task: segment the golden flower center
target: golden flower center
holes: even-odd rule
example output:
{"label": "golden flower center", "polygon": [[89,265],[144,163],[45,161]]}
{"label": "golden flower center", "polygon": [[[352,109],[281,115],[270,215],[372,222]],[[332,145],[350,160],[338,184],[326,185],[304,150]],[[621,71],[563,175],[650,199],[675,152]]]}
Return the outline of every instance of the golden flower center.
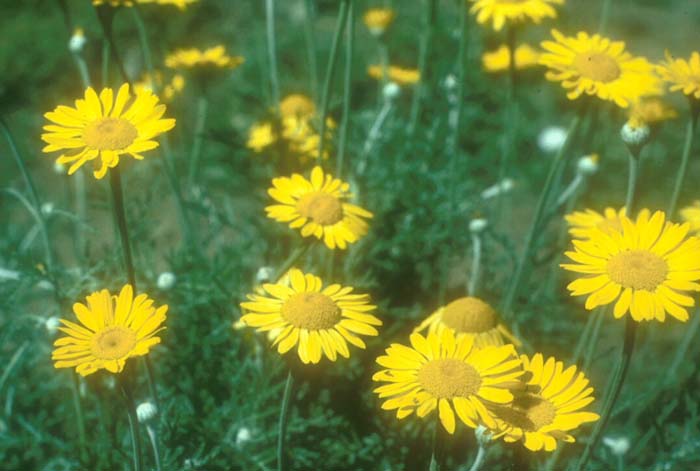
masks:
{"label": "golden flower center", "polygon": [[127,120],[120,118],[104,117],[93,122],[86,126],[83,132],[83,138],[88,147],[100,150],[122,150],[131,145],[138,136],[138,132],[135,126]]}
{"label": "golden flower center", "polygon": [[442,322],[449,327],[460,333],[482,333],[491,330],[497,326],[497,316],[495,311],[485,302],[475,297],[463,297],[452,302],[446,306],[442,315]]}
{"label": "golden flower center", "polygon": [[607,270],[608,274],[612,280],[626,288],[641,290],[653,291],[665,281],[668,271],[668,266],[665,260],[658,256],[646,250],[628,250],[615,255],[607,262]]}
{"label": "golden flower center", "polygon": [[517,398],[511,407],[508,407],[498,410],[499,417],[509,424],[527,431],[532,432],[537,431],[546,426],[554,422],[557,412],[554,404],[538,395],[534,394],[527,394]]}
{"label": "golden flower center", "polygon": [[312,292],[294,294],[284,303],[281,309],[281,313],[282,317],[295,327],[311,330],[329,329],[336,325],[341,318],[341,310],[331,298],[321,293]]}
{"label": "golden flower center", "polygon": [[433,360],[421,367],[418,373],[418,381],[425,390],[438,398],[468,397],[477,393],[481,384],[481,377],[475,368],[465,362],[451,358],[441,359]]}
{"label": "golden flower center", "polygon": [[137,337],[135,332],[123,326],[112,326],[96,334],[92,341],[91,346],[92,353],[99,359],[106,360],[113,360],[126,357],[132,350],[135,346],[137,342]]}
{"label": "golden flower center", "polygon": [[589,52],[577,55],[574,60],[573,64],[582,76],[598,81],[606,83],[616,80],[621,75],[621,70],[616,60],[605,53]]}
{"label": "golden flower center", "polygon": [[342,220],[343,216],[343,211],[342,204],[338,198],[329,194],[321,192],[313,192],[302,196],[297,203],[297,209],[302,216],[310,219],[314,222],[323,226],[332,225]]}

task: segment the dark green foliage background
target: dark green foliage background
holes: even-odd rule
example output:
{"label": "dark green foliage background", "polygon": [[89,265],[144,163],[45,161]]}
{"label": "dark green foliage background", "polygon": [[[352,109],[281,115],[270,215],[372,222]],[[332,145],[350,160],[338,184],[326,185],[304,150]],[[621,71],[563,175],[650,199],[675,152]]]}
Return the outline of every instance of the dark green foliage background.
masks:
{"label": "dark green foliage background", "polygon": [[[268,115],[271,102],[265,44],[264,2],[260,0],[204,0],[182,13],[171,7],[143,6],[157,65],[172,48],[225,44],[230,51],[247,57],[244,67],[222,75],[205,90],[211,106],[204,137],[199,186],[185,190],[206,260],[189,255],[182,245],[173,198],[158,150],[150,153],[143,164],[123,159],[128,215],[135,253],[139,288],[170,308],[162,345],[152,351],[161,402],[160,434],[165,470],[274,470],[277,417],[287,366],[299,375],[289,427],[289,453],[294,469],[353,470],[427,470],[433,423],[412,417],[401,422],[380,409],[371,380],[376,358],[390,342],[405,342],[412,327],[444,301],[464,294],[470,258],[469,219],[491,212],[478,195],[496,181],[506,131],[503,127],[506,78],[482,73],[480,54],[504,38],[469,21],[468,68],[459,153],[447,153],[449,103],[443,79],[456,71],[460,2],[441,0],[426,101],[415,135],[407,138],[412,91],[403,91],[361,177],[354,172],[379,105],[378,85],[364,75],[368,64],[378,62],[376,43],[358,20],[348,158],[345,174],[359,190],[360,202],[376,214],[369,235],[336,260],[336,280],[372,294],[385,325],[366,351],[353,350],[350,360],[303,367],[291,356],[281,359],[259,334],[230,328],[240,314],[238,304],[252,288],[258,267],[279,265],[298,240],[298,235],[264,217],[269,179],[277,173],[269,158],[244,148],[250,124]],[[0,279],[0,470],[129,469],[131,456],[123,402],[107,373],[94,374],[77,385],[88,429],[89,457],[80,461],[70,371],[53,369],[50,356],[53,339],[43,324],[51,315],[72,318],[70,305],[103,286],[115,290],[125,283],[118,242],[112,226],[108,182],[88,178],[88,219],[76,224],[73,178],[53,172],[53,157],[41,153],[42,114],[81,95],[83,88],[67,46],[70,32],[56,0],[26,0],[0,3],[0,116],[8,122],[44,201],[54,203],[49,230],[58,261],[59,303],[45,286],[44,253],[32,218],[16,199],[0,193],[0,268],[19,272],[18,279]],[[700,468],[698,347],[693,344],[676,376],[666,379],[666,370],[687,327],[672,321],[642,326],[631,374],[606,435],[627,437],[633,446],[624,459],[629,470],[687,470]],[[545,125],[566,125],[577,110],[557,84],[550,84],[538,68],[521,74],[517,99],[520,107],[516,159],[509,171],[516,185],[502,221],[493,223],[486,235],[482,297],[497,305],[512,271],[551,157],[538,151],[536,137]],[[567,360],[587,318],[580,301],[570,299],[564,288],[567,276],[553,267],[560,254],[561,214],[556,214],[543,234],[510,325],[525,340],[526,348]],[[631,52],[659,61],[665,48],[684,58],[700,44],[700,4],[694,0],[620,0],[613,2],[608,35],[626,41]],[[600,105],[598,117],[576,142],[564,178],[572,179],[576,157],[593,152],[601,154],[601,168],[582,196],[578,207],[622,206],[626,181],[626,152],[617,135],[625,115],[608,105]],[[681,96],[671,96],[681,116],[663,127],[644,155],[640,203],[652,209],[665,209],[680,156],[687,107]],[[280,78],[283,93],[312,93],[303,35],[302,0],[277,1]],[[426,7],[424,0],[396,0],[398,18],[387,40],[393,63],[416,66]],[[534,43],[546,38],[552,25],[567,33],[596,30],[602,1],[569,0],[557,20],[524,29],[521,36]],[[196,92],[190,81],[184,93],[169,106],[168,114],[179,121],[170,136],[180,175],[186,173],[195,119]],[[85,55],[94,82],[99,82],[101,31],[88,1],[69,0],[70,22],[86,29]],[[604,320],[602,339],[587,373],[601,396],[622,336],[621,323]],[[140,76],[144,70],[131,11],[122,10],[115,19],[115,35],[130,74]],[[485,469],[539,469],[547,456],[522,452],[521,447],[495,444]],[[325,70],[338,1],[317,0],[315,28],[319,71]],[[454,438],[443,437],[445,470],[471,463],[476,449],[472,432],[460,426]],[[0,187],[27,192],[5,140],[0,141]],[[700,167],[696,150],[681,204],[699,198]],[[589,469],[614,470],[618,460],[602,446]],[[342,76],[339,72],[330,112],[340,122]],[[155,281],[163,270],[177,274],[173,290],[161,291]],[[86,257],[75,256],[76,227],[82,228],[89,244]],[[564,469],[582,449],[580,443],[566,448],[558,469]],[[142,375],[142,363],[131,359],[126,369]],[[138,382],[137,400],[147,398],[146,383]],[[357,12],[383,2],[357,1]],[[322,250],[317,250],[304,265],[312,269]],[[242,428],[250,433],[249,441],[240,441]],[[111,84],[120,82],[114,69]]]}

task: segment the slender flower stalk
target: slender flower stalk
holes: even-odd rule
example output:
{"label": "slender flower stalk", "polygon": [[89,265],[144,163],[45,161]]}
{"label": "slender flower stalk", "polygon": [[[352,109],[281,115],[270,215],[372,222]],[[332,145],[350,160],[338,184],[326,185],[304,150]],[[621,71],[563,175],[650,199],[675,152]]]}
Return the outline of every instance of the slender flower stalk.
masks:
{"label": "slender flower stalk", "polygon": [[432,444],[431,457],[429,465],[429,471],[440,471],[439,456],[438,458],[439,435],[441,426],[440,423],[439,414],[435,414],[434,426],[432,440]]}
{"label": "slender flower stalk", "polygon": [[108,63],[107,58],[111,55],[118,67],[124,81],[132,88],[132,84],[127,73],[122,59],[116,46],[113,33],[113,9],[96,6],[95,7],[100,26],[102,30],[106,46],[103,46],[103,87],[108,86]]}
{"label": "slender flower stalk", "polygon": [[282,471],[286,469],[285,462],[285,444],[288,418],[294,383],[294,378],[291,369],[290,369],[287,376],[280,412],[278,427],[277,456],[277,467],[278,471]]}
{"label": "slender flower stalk", "polygon": [[506,293],[501,311],[504,316],[510,316],[512,307],[519,290],[525,272],[525,268],[531,256],[537,234],[540,228],[540,224],[545,214],[545,210],[554,186],[553,184],[555,179],[565,162],[565,157],[569,149],[571,142],[577,131],[581,121],[580,115],[577,115],[572,121],[567,132],[567,137],[551,164],[542,192],[540,195],[530,228],[526,236],[524,248],[522,253],[517,263],[513,277]]}
{"label": "slender flower stalk", "polygon": [[598,30],[599,34],[603,35],[606,31],[608,23],[612,2],[612,0],[603,0],[603,2]]}
{"label": "slender flower stalk", "polygon": [[189,161],[189,167],[187,184],[189,189],[193,189],[196,185],[200,164],[199,164],[204,136],[204,131],[206,123],[208,111],[208,101],[206,97],[204,87],[200,87],[200,95],[197,99],[195,124],[194,131],[194,139]]}
{"label": "slender flower stalk", "polygon": [[476,457],[472,465],[468,471],[479,471],[484,463],[487,453],[486,449],[484,445],[480,443],[478,449]]}
{"label": "slender flower stalk", "polygon": [[266,22],[266,30],[270,80],[272,92],[272,98],[275,108],[279,107],[280,97],[280,90],[277,60],[277,46],[275,30],[275,0],[265,0]]}
{"label": "slender flower stalk", "polygon": [[472,262],[467,290],[470,297],[475,296],[478,290],[479,283],[481,272],[482,246],[482,241],[481,234],[487,225],[487,221],[483,219],[476,219],[471,221],[470,228],[472,243]]}
{"label": "slender flower stalk", "polygon": [[78,436],[80,451],[80,456],[82,461],[87,461],[88,454],[87,450],[86,433],[82,404],[79,393],[79,381],[78,374],[72,371],[71,376],[71,391],[74,408],[76,416],[76,420],[78,427]]}
{"label": "slender flower stalk", "polygon": [[[140,8],[138,4],[134,4],[134,8],[131,8],[133,17],[138,31],[139,41],[143,57],[145,68],[152,82],[154,75],[154,69],[150,43],[146,27]],[[152,87],[157,87],[157,84],[152,83]]]}
{"label": "slender flower stalk", "polygon": [[668,217],[670,218],[674,217],[680,195],[686,175],[692,149],[694,135],[697,128],[698,118],[698,112],[692,104],[688,122],[686,128],[686,132],[682,156],[675,183],[674,188],[667,212]]}
{"label": "slender flower stalk", "polygon": [[318,166],[322,165],[325,146],[328,109],[331,97],[331,92],[336,70],[339,53],[341,39],[347,23],[351,0],[341,0],[340,8],[335,30],[322,93],[322,97],[320,119],[320,126],[318,160]]}
{"label": "slender flower stalk", "polygon": [[132,452],[134,467],[134,471],[141,471],[142,465],[140,434],[136,412],[136,408],[133,397],[130,384],[128,384],[126,379],[117,376],[121,392],[125,401],[130,429],[130,433],[132,444]]}
{"label": "slender flower stalk", "polygon": [[417,88],[414,93],[411,111],[411,116],[408,131],[410,135],[414,134],[421,113],[423,101],[426,94],[428,74],[430,64],[429,59],[432,54],[433,40],[436,28],[438,7],[438,0],[426,0],[426,26],[424,29],[424,34],[421,40],[419,61],[420,81]]}
{"label": "slender flower stalk", "polygon": [[314,7],[313,0],[299,0],[303,2],[304,8],[304,35],[307,53],[307,57],[312,94],[314,101],[318,103],[319,99],[319,84],[317,58],[317,52],[314,31]]}
{"label": "slender flower stalk", "polygon": [[[346,56],[344,81],[343,90],[343,109],[341,125],[339,135],[339,143],[338,148],[336,174],[337,178],[342,178],[345,156],[347,149],[347,142],[350,123],[350,105],[352,98],[352,69],[354,52],[355,32],[355,7],[354,3],[350,3],[346,31],[347,38],[346,43]],[[332,256],[331,260],[335,259]]]}

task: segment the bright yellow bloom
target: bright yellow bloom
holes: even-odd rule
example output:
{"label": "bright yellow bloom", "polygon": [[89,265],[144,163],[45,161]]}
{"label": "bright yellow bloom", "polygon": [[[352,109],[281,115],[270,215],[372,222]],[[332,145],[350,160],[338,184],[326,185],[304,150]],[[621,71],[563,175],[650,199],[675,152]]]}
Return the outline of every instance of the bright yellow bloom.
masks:
{"label": "bright yellow bloom", "polygon": [[396,410],[397,419],[402,419],[415,412],[418,417],[424,418],[437,408],[440,421],[447,432],[453,434],[456,427],[455,413],[460,420],[469,427],[476,428],[481,422],[495,429],[496,424],[492,410],[495,404],[508,405],[514,400],[511,389],[519,387],[519,379],[524,373],[513,345],[475,349],[472,337],[466,337],[456,340],[451,330],[447,329],[440,335],[431,332],[426,338],[415,332],[410,337],[411,347],[395,343],[386,349],[386,355],[378,357],[376,362],[385,368],[373,375],[373,381],[390,383],[373,389],[380,399],[386,399],[381,406],[383,410]]}
{"label": "bright yellow bloom", "polygon": [[547,80],[561,82],[563,87],[568,90],[567,97],[571,100],[577,99],[584,93],[605,100],[611,101],[626,109],[631,103],[647,95],[658,95],[661,91],[660,82],[654,73],[653,65],[642,57],[634,57],[625,50],[625,43],[620,41],[612,41],[599,35],[590,36],[584,32],[579,32],[576,37],[566,37],[557,30],[552,30],[554,41],[542,41],[542,47],[547,51],[540,57],[540,64],[547,66],[549,70],[546,74]]}
{"label": "bright yellow bloom", "polygon": [[371,33],[377,36],[382,35],[394,21],[396,15],[393,9],[386,8],[374,8],[366,11],[363,17],[363,21]]}
{"label": "bright yellow bloom", "polygon": [[152,346],[159,344],[161,339],[155,335],[166,328],[160,325],[165,321],[168,306],[153,307],[153,301],[145,294],[134,296],[132,285],[125,285],[118,295],[112,295],[105,288],[86,297],[87,304],[75,303],[72,309],[81,325],[60,318],[62,326],[57,328],[69,336],[57,339],[54,343],[55,348],[52,355],[56,368],[69,368],[76,367],[76,372],[85,377],[101,369],[114,373],[120,373],[124,368],[126,360],[132,357],[146,355]]}
{"label": "bright yellow bloom", "polygon": [[338,354],[349,359],[348,343],[362,349],[366,348],[365,342],[357,335],[374,336],[379,334],[374,326],[381,326],[382,322],[369,312],[374,311],[376,306],[369,304],[369,296],[362,294],[351,294],[353,288],[334,284],[328,285],[324,290],[322,281],[319,277],[293,269],[289,274],[290,283],[264,284],[263,288],[270,297],[253,294],[247,296],[250,301],[241,303],[241,307],[248,312],[240,319],[243,323],[262,332],[276,330],[273,343],[280,354],[286,353],[297,345],[297,354],[303,363],[318,363],[324,354],[330,361],[336,361]]}
{"label": "bright yellow bloom", "polygon": [[[489,52],[485,52],[482,57],[482,64],[485,70],[489,72],[499,72],[508,71],[510,66],[510,51],[507,45],[501,45],[498,49]],[[540,55],[539,51],[527,44],[522,44],[517,47],[515,53],[515,70],[521,70],[533,67],[539,64],[539,59]]]}
{"label": "bright yellow bloom", "polygon": [[443,330],[451,330],[458,340],[466,336],[473,339],[475,348],[482,348],[488,346],[499,346],[510,343],[520,346],[519,342],[500,320],[495,310],[487,303],[477,297],[463,297],[455,300],[445,306],[441,307],[421,323],[414,331],[420,333],[427,329],[429,333],[436,333],[441,336]]}
{"label": "bright yellow bloom", "polygon": [[272,123],[268,122],[264,122],[260,123],[255,123],[250,129],[246,146],[258,153],[261,152],[276,142],[276,138]]}
{"label": "bright yellow bloom", "polygon": [[532,451],[555,451],[558,439],[568,443],[576,442],[569,432],[578,428],[584,423],[597,421],[600,415],[580,410],[594,401],[593,388],[588,386],[589,382],[581,371],[577,374],[577,366],[570,366],[565,369],[563,363],[551,357],[544,361],[543,355],[539,353],[530,358],[522,354],[523,368],[529,378],[527,382],[528,392],[516,396],[511,407],[495,407],[497,427],[493,432],[495,438],[502,437],[507,442],[522,441],[524,446]]}
{"label": "bright yellow bloom", "polygon": [[162,88],[163,102],[170,102],[175,96],[180,94],[183,90],[185,85],[185,78],[180,74],[175,74],[169,82],[164,82],[164,78],[162,72],[155,70],[152,76],[149,74],[145,74],[141,80],[133,84],[135,93],[138,93],[144,90],[148,90],[154,92],[155,87]]}
{"label": "bright yellow bloom", "polygon": [[690,225],[690,231],[696,233],[700,236],[700,201],[695,201],[692,205],[681,209],[680,213],[682,220]]}
{"label": "bright yellow bloom", "polygon": [[519,23],[529,20],[535,23],[540,23],[543,18],[557,18],[557,12],[553,5],[560,5],[564,3],[564,0],[469,0],[475,4],[471,7],[470,12],[476,15],[476,19],[479,24],[484,24],[488,22],[492,22],[492,26],[496,31],[500,31],[506,23],[510,24]]}
{"label": "bright yellow bloom", "polygon": [[[409,69],[396,66],[389,66],[387,69],[387,79],[399,85],[405,86],[415,84],[420,81],[420,72],[416,69]],[[380,65],[371,65],[368,69],[368,75],[377,80],[384,80],[384,68]]]}
{"label": "bright yellow bloom", "polygon": [[[319,131],[312,125],[311,117],[304,118],[300,118],[293,116],[287,116],[282,118],[282,136],[287,142],[292,153],[298,155],[304,164],[308,161],[317,159],[319,155],[320,135]],[[326,143],[331,141],[336,124],[332,118],[328,117],[326,121]],[[324,148],[323,156],[324,161],[329,158],[328,148]]]}
{"label": "bright yellow bloom", "polygon": [[[565,218],[569,226],[569,232],[573,237],[586,240],[591,238],[597,230],[605,232],[622,230],[621,218],[625,216],[626,212],[625,207],[618,210],[611,207],[606,207],[603,214],[590,209],[582,211],[576,211],[565,216]],[[647,219],[649,213],[646,211]]]}
{"label": "bright yellow bloom", "polygon": [[678,115],[674,108],[658,97],[643,98],[633,103],[628,114],[629,119],[638,123],[642,123],[648,125],[654,125],[677,117]]}
{"label": "bright yellow bloom", "polygon": [[589,240],[573,240],[575,250],[565,253],[576,264],[561,264],[564,269],[583,275],[567,286],[574,296],[587,296],[585,309],[592,310],[599,306],[614,303],[614,316],[619,319],[629,312],[635,321],[652,320],[664,321],[667,313],[683,322],[688,319],[687,308],[694,306],[695,300],[686,293],[700,290],[700,238],[687,236],[690,228],[689,224],[682,225],[666,222],[664,212],[658,211],[649,217],[650,212],[641,212],[635,223],[626,216],[620,217],[622,227],[605,232],[597,229],[591,231]]}
{"label": "bright yellow bloom", "polygon": [[268,217],[279,222],[288,223],[290,228],[299,228],[303,237],[313,236],[323,241],[328,248],[333,249],[337,248],[345,249],[349,243],[354,243],[367,233],[368,226],[363,218],[372,218],[373,214],[360,207],[343,201],[353,196],[349,193],[349,184],[324,173],[321,167],[317,166],[312,170],[310,181],[298,174],[287,177],[273,178],[273,187],[268,190],[269,195],[279,203],[265,208]]}
{"label": "bright yellow bloom", "polygon": [[142,4],[174,5],[181,10],[183,10],[190,4],[197,2],[199,0],[92,0],[93,5],[102,5],[106,4],[114,7],[123,6],[132,7],[135,3]]}
{"label": "bright yellow bloom", "polygon": [[201,50],[196,48],[186,49],[180,49],[168,55],[165,60],[166,66],[173,69],[182,68],[186,69],[203,68],[211,68],[234,69],[244,63],[245,59],[240,56],[229,56],[226,51],[224,45],[218,45],[205,50]]}
{"label": "bright yellow bloom", "polygon": [[138,160],[144,159],[142,152],[154,149],[159,145],[155,137],[175,127],[175,119],[161,119],[166,110],[165,105],[159,103],[159,98],[147,90],[140,90],[135,97],[130,96],[128,84],[122,84],[115,98],[111,88],[104,88],[99,95],[91,87],[86,90],[84,99],[75,100],[75,108],[60,106],[44,115],[52,123],[43,127],[46,133],[42,134],[42,140],[48,144],[43,148],[43,152],[67,151],[56,160],[60,164],[71,164],[67,174],[72,174],[87,161],[95,161],[94,176],[99,179],[104,177],[108,169],[116,167],[119,163],[121,155],[129,155]]}
{"label": "bright yellow bloom", "polygon": [[661,64],[657,69],[662,79],[669,84],[671,91],[682,91],[682,93],[697,100],[700,100],[700,52],[693,52],[689,60],[680,59],[675,58],[666,50],[666,61]]}
{"label": "bright yellow bloom", "polygon": [[301,94],[291,94],[282,99],[279,105],[281,117],[310,118],[316,113],[316,108],[314,102],[306,96]]}

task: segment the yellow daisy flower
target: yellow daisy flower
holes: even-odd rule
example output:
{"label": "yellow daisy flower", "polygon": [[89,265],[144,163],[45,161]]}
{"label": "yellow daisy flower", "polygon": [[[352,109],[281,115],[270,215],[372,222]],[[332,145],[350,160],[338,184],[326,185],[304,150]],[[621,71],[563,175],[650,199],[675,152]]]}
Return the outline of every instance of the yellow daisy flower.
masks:
{"label": "yellow daisy flower", "polygon": [[[401,86],[414,85],[420,81],[420,71],[416,69],[401,68],[397,66],[389,66],[387,69],[387,79]],[[368,76],[377,80],[384,80],[384,68],[380,65],[371,65],[368,69]]]}
{"label": "yellow daisy flower", "polygon": [[268,122],[262,122],[260,123],[256,123],[249,129],[248,140],[246,146],[257,153],[261,152],[276,142],[276,137],[272,123]]}
{"label": "yellow daisy flower", "polygon": [[658,210],[650,218],[648,212],[642,212],[635,222],[624,216],[620,218],[622,228],[605,232],[597,229],[592,230],[589,240],[573,240],[575,250],[565,253],[576,264],[561,264],[564,269],[582,274],[580,278],[567,285],[573,296],[588,295],[585,306],[590,311],[598,306],[614,303],[614,317],[619,318],[629,312],[635,321],[655,319],[663,323],[666,313],[684,322],[688,319],[687,307],[693,307],[696,301],[685,293],[689,291],[700,291],[700,241],[697,237],[686,237],[691,225],[666,222],[664,212]]}
{"label": "yellow daisy flower", "polygon": [[695,201],[692,205],[681,209],[680,213],[682,220],[686,223],[690,224],[690,231],[696,233],[700,236],[700,201]]}
{"label": "yellow daisy flower", "polygon": [[197,68],[208,69],[213,69],[217,68],[226,69],[234,69],[244,63],[245,59],[240,56],[229,56],[226,51],[224,45],[218,45],[205,50],[201,50],[196,48],[186,49],[180,49],[168,55],[165,60],[165,63],[168,68],[179,69],[193,69]]}
{"label": "yellow daisy flower", "polygon": [[496,347],[490,346],[483,349],[474,348],[473,338],[466,337],[456,340],[451,330],[447,329],[441,335],[432,332],[426,337],[414,332],[410,337],[411,347],[395,343],[386,349],[386,355],[378,357],[376,362],[385,368],[373,375],[373,381],[390,383],[377,387],[374,391],[382,399],[386,399],[381,406],[383,410],[396,410],[397,419],[403,419],[415,412],[421,418],[425,417],[437,408],[440,421],[447,432],[453,434],[456,427],[455,413],[460,420],[469,427],[476,428],[478,424],[483,423],[495,428],[496,423],[491,410],[495,404],[507,405],[513,401],[512,388],[518,387],[520,378],[524,373],[519,359],[512,345]]}
{"label": "yellow daisy flower", "polygon": [[374,8],[366,11],[363,17],[364,23],[371,33],[376,36],[382,35],[394,21],[396,14],[391,8]]}
{"label": "yellow daisy flower", "polygon": [[506,442],[522,441],[525,447],[532,451],[555,451],[558,439],[568,443],[576,442],[569,432],[578,428],[584,423],[597,421],[600,415],[580,410],[594,401],[593,388],[588,386],[589,382],[581,371],[577,374],[577,366],[571,366],[565,369],[563,363],[551,357],[544,361],[543,355],[539,353],[530,358],[525,355],[520,356],[528,379],[527,384],[529,392],[517,395],[510,407],[495,407],[497,427],[494,431],[494,438],[502,437]]}
{"label": "yellow daisy flower", "polygon": [[177,95],[181,93],[185,85],[185,78],[180,74],[175,74],[169,82],[166,82],[161,71],[156,70],[153,74],[146,74],[137,82],[133,83],[134,92],[137,93],[147,90],[155,93],[155,87],[162,88],[163,102],[170,102]]}
{"label": "yellow daisy flower", "polygon": [[611,207],[607,207],[602,214],[590,209],[582,211],[576,211],[564,217],[569,226],[569,233],[574,237],[578,239],[590,239],[595,230],[599,230],[606,232],[613,230],[622,230],[621,218],[626,215],[626,209],[624,208],[617,210]]}
{"label": "yellow daisy flower", "polygon": [[578,98],[584,93],[605,100],[611,101],[626,109],[631,103],[646,95],[658,95],[661,91],[659,80],[654,73],[654,68],[645,58],[633,56],[625,50],[625,43],[620,41],[612,41],[599,35],[590,36],[584,32],[579,32],[576,37],[566,37],[557,30],[552,30],[554,41],[543,41],[541,45],[545,50],[540,59],[540,64],[547,66],[549,70],[546,74],[547,80],[562,82],[562,86],[568,90],[567,96],[571,101]]}
{"label": "yellow daisy flower", "polygon": [[165,321],[168,306],[153,307],[153,301],[145,294],[134,296],[132,285],[125,285],[118,295],[111,295],[109,291],[104,289],[87,296],[87,304],[77,303],[72,308],[81,325],[60,318],[62,326],[57,328],[69,336],[57,339],[54,343],[55,348],[52,355],[56,368],[69,368],[76,367],[76,372],[84,377],[101,369],[105,369],[112,373],[120,373],[124,368],[126,360],[132,357],[146,355],[152,346],[159,344],[161,339],[155,335],[166,328],[160,325]]}
{"label": "yellow daisy flower", "polygon": [[662,79],[669,84],[671,91],[682,91],[682,93],[697,100],[700,100],[700,52],[693,52],[689,60],[675,58],[666,50],[666,61],[661,64],[657,69]]}
{"label": "yellow daisy flower", "polygon": [[[482,65],[485,70],[492,73],[508,71],[510,66],[510,51],[507,45],[502,45],[494,51],[485,52],[482,56]],[[521,70],[533,67],[539,64],[540,53],[531,46],[527,44],[522,44],[517,47],[515,53],[515,70]]]}
{"label": "yellow daisy flower", "polygon": [[328,248],[332,249],[336,248],[345,249],[348,243],[354,243],[367,233],[368,226],[363,218],[373,218],[372,213],[352,204],[343,201],[352,196],[349,192],[349,184],[324,173],[321,167],[317,166],[312,169],[310,181],[298,174],[287,177],[273,178],[273,187],[268,190],[268,194],[279,203],[265,208],[268,217],[279,222],[288,223],[290,228],[299,228],[303,237],[313,236],[323,241]]}
{"label": "yellow daisy flower", "polygon": [[629,119],[649,125],[654,125],[677,117],[679,115],[674,108],[658,97],[650,97],[648,98],[643,98],[633,103],[628,114]]}
{"label": "yellow daisy flower", "polygon": [[248,312],[240,319],[243,323],[262,332],[277,330],[273,344],[282,355],[296,346],[298,355],[303,363],[319,363],[323,354],[331,361],[336,361],[338,354],[349,359],[348,343],[362,349],[366,349],[365,342],[357,335],[374,336],[379,334],[374,326],[380,326],[383,322],[369,313],[377,308],[369,303],[369,296],[362,294],[351,294],[354,288],[333,284],[323,288],[322,280],[318,277],[293,268],[289,275],[289,285],[283,283],[271,284],[264,284],[263,288],[270,297],[253,294],[247,296],[250,301],[241,303],[241,308]]}
{"label": "yellow daisy flower", "polygon": [[316,108],[314,102],[308,97],[302,94],[291,94],[282,99],[279,105],[281,117],[310,118],[316,113]]}
{"label": "yellow daisy flower", "polygon": [[487,303],[477,297],[463,297],[453,301],[445,306],[441,307],[421,323],[414,331],[420,333],[427,329],[429,333],[436,333],[439,337],[443,330],[451,330],[459,341],[464,336],[473,338],[475,348],[482,348],[488,346],[499,346],[510,343],[519,347],[520,343],[501,322],[495,310]]}
{"label": "yellow daisy flower", "polygon": [[470,12],[476,15],[476,19],[479,24],[484,24],[488,22],[492,22],[492,26],[496,31],[500,31],[505,24],[521,23],[527,20],[529,20],[539,24],[543,18],[557,18],[557,12],[553,5],[562,5],[565,0],[469,0],[475,4],[471,7]]}
{"label": "yellow daisy flower", "polygon": [[175,119],[161,119],[166,110],[165,105],[159,103],[158,97],[144,89],[138,92],[134,98],[129,95],[129,84],[123,84],[119,89],[115,98],[111,88],[104,88],[99,95],[91,87],[86,90],[84,99],[75,100],[75,107],[59,106],[44,116],[53,123],[42,127],[46,132],[41,137],[48,145],[43,148],[43,152],[67,151],[56,160],[58,164],[71,164],[67,174],[72,174],[88,161],[95,161],[94,176],[99,179],[103,178],[109,168],[114,168],[119,164],[120,156],[128,155],[140,161],[144,158],[141,153],[159,147],[155,137],[175,127]]}

